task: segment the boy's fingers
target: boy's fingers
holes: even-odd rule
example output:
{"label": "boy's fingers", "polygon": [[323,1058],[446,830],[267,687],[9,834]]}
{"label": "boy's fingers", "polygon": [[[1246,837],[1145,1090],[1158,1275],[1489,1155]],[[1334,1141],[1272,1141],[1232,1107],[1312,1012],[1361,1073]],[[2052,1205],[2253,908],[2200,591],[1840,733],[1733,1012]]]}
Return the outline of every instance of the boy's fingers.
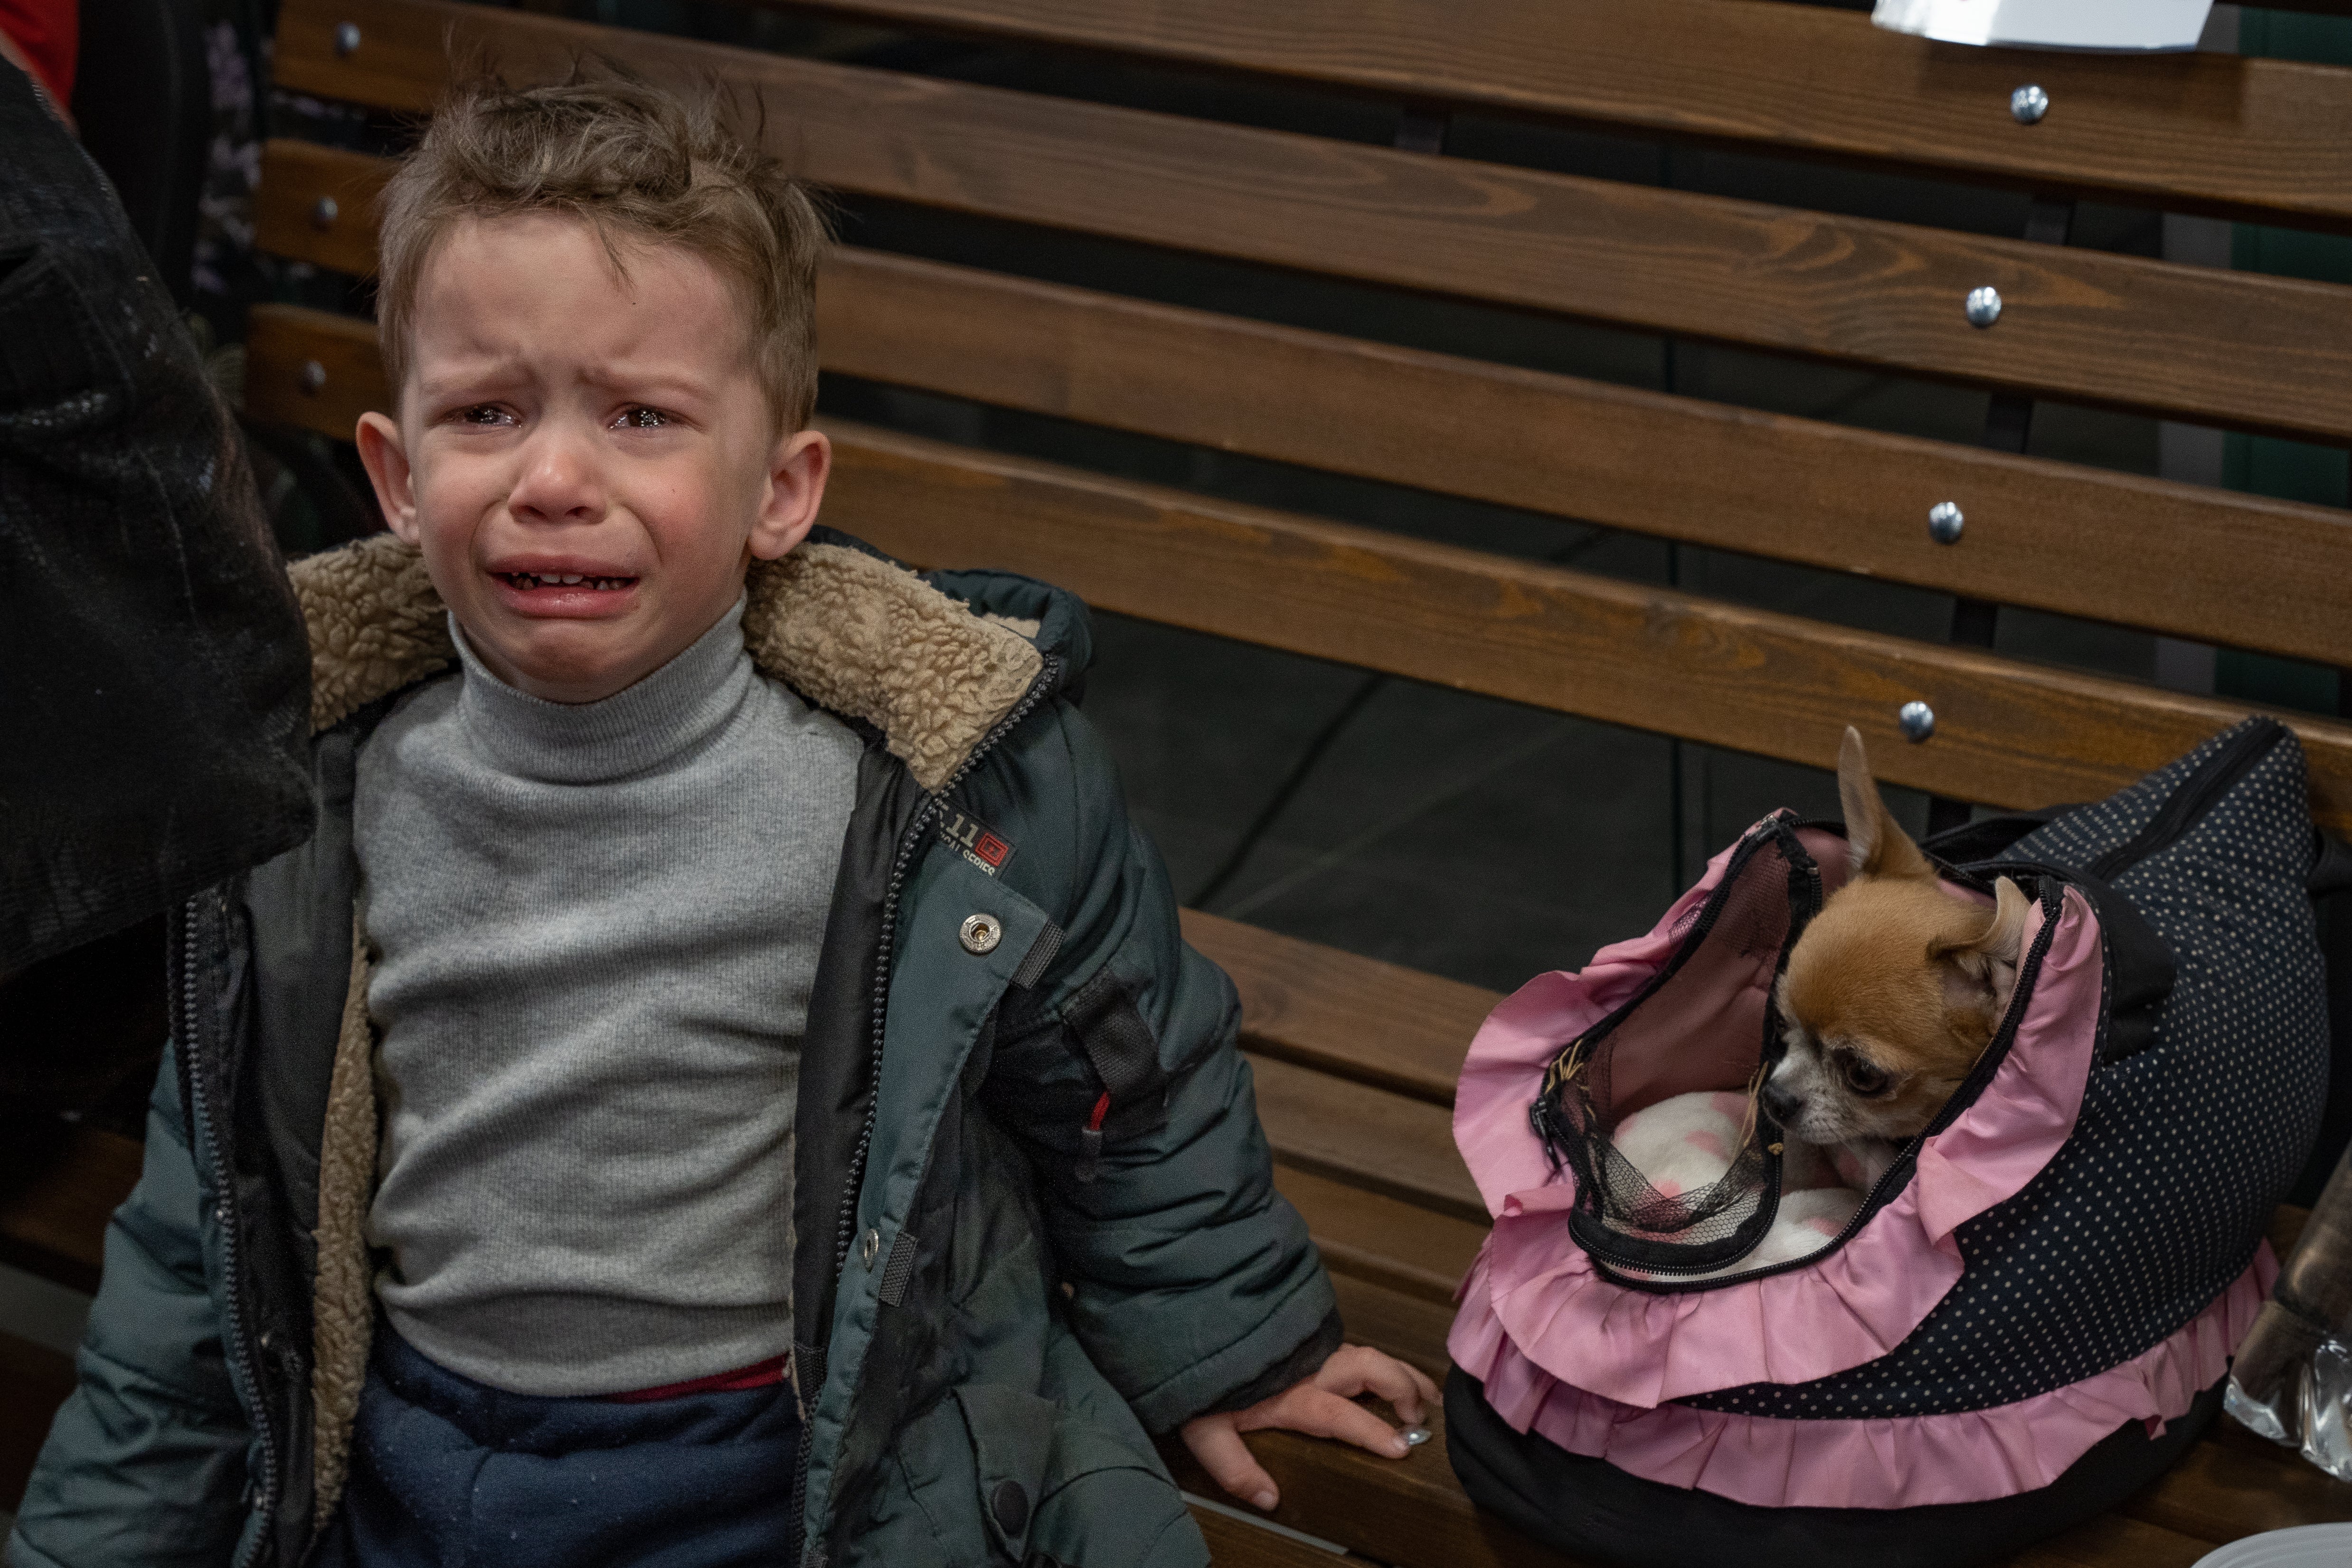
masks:
{"label": "boy's fingers", "polygon": [[1182,1437],[1196,1459],[1227,1494],[1269,1512],[1278,1504],[1278,1491],[1270,1475],[1259,1465],[1239,1435],[1234,1417],[1229,1414],[1198,1418],[1182,1427]]}
{"label": "boy's fingers", "polygon": [[1273,1426],[1344,1441],[1385,1457],[1402,1458],[1410,1448],[1398,1430],[1366,1408],[1336,1393],[1304,1383],[1251,1412],[1247,1423],[1250,1429]]}
{"label": "boy's fingers", "polygon": [[1349,1346],[1328,1359],[1313,1382],[1318,1389],[1345,1397],[1370,1392],[1388,1401],[1406,1423],[1417,1424],[1425,1418],[1424,1402],[1435,1402],[1436,1387],[1426,1376],[1407,1363],[1367,1347]]}

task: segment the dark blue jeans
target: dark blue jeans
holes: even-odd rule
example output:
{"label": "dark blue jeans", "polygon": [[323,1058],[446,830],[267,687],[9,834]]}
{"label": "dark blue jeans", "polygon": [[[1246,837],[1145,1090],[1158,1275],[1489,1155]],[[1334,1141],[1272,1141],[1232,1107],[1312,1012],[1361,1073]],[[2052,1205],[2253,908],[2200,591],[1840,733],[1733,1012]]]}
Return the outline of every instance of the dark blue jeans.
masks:
{"label": "dark blue jeans", "polygon": [[789,1512],[800,1426],[790,1384],[635,1404],[511,1394],[479,1384],[430,1361],[378,1321],[374,1352],[353,1431],[350,1477],[342,1503],[315,1561],[319,1568],[722,1568],[792,1564],[797,1557]]}

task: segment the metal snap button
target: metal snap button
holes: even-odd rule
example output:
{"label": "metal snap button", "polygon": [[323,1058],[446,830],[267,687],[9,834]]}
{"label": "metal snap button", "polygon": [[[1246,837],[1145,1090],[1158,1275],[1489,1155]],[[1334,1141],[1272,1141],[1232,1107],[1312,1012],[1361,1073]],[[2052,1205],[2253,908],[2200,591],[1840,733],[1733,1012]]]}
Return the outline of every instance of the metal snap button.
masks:
{"label": "metal snap button", "polygon": [[867,1231],[862,1239],[860,1246],[860,1255],[863,1265],[869,1269],[873,1268],[879,1252],[881,1239],[877,1227]]}
{"label": "metal snap button", "polygon": [[992,1510],[1000,1528],[1009,1536],[1018,1536],[1024,1529],[1029,1518],[1030,1506],[1025,1489],[1017,1481],[1006,1479],[995,1487],[991,1501]]}
{"label": "metal snap button", "polygon": [[999,945],[1003,936],[1003,928],[1000,921],[994,916],[985,913],[974,913],[966,918],[960,930],[960,942],[970,953],[985,956]]}

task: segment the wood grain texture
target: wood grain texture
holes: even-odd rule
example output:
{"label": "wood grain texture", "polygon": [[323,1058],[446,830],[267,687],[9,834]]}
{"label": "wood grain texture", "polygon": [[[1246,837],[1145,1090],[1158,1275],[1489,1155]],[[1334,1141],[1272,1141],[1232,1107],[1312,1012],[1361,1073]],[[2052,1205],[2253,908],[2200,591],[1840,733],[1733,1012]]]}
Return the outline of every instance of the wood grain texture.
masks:
{"label": "wood grain texture", "polygon": [[[1843,725],[1861,728],[1881,779],[1970,800],[2011,806],[2100,798],[2181,754],[2244,714],[2232,704],[1726,605],[1660,589],[1250,507],[836,423],[837,470],[827,518],[916,563],[991,564],[1058,582],[1098,607],[1567,712],[1829,768]],[[2315,817],[2333,832],[2352,827],[2352,725],[2289,715],[2311,763]],[[1899,706],[1926,700],[1938,717],[1935,739],[1912,745],[1895,728]]]}
{"label": "wood grain texture", "polygon": [[1233,977],[1243,1001],[1243,1041],[1259,1053],[1450,1108],[1464,1056],[1471,1039],[1502,994],[1192,910],[1182,910],[1183,937]]}
{"label": "wood grain texture", "polygon": [[1300,1211],[1329,1269],[1370,1281],[1399,1294],[1449,1307],[1487,1233],[1487,1226],[1286,1164],[1276,1169],[1276,1188]]}
{"label": "wood grain texture", "polygon": [[[1961,48],[1875,30],[1864,15],[1730,0],[1503,0],[1480,5],[1475,27],[1446,0],[1290,0],[1274,6],[1221,0],[827,0],[834,11],[914,27],[1005,36],[1320,82],[1416,103],[1479,108],[1912,165],[2050,190],[2094,192],[2179,208],[2273,213],[2326,224],[2352,220],[2352,88],[2342,70],[2221,55],[2115,58]],[[2053,106],[2041,124],[2021,127],[2007,111],[2010,90],[2028,79],[2046,87]],[[2345,0],[2287,0],[2291,8],[2352,14]]]}
{"label": "wood grain texture", "polygon": [[[255,191],[256,246],[264,251],[358,276],[373,275],[376,265],[377,199],[393,165],[389,160],[279,137],[264,143],[261,178]],[[334,216],[326,218],[319,205],[322,199],[334,203]]]}
{"label": "wood grain texture", "polygon": [[1218,1568],[1332,1568],[1333,1554],[1221,1513],[1194,1506],[1192,1512],[1208,1545],[1213,1563]]}
{"label": "wood grain texture", "polygon": [[[2352,625],[2342,590],[2352,579],[2352,514],[1911,437],[1898,437],[1143,302],[881,253],[844,249],[820,285],[820,340],[828,370],[1685,541],[2326,662],[2352,662]],[[1936,544],[1925,525],[1929,508],[1949,500],[1968,521],[1958,546]]]}
{"label": "wood grain texture", "polygon": [[[312,430],[341,441],[353,441],[357,419],[363,411],[392,409],[373,322],[294,305],[260,305],[248,311],[245,404],[247,412],[257,420]],[[325,377],[314,390],[305,383],[304,370],[315,363]]]}
{"label": "wood grain texture", "polygon": [[1453,1142],[1451,1114],[1444,1109],[1265,1057],[1251,1055],[1258,1115],[1278,1163],[1412,1204],[1475,1226],[1487,1222],[1486,1208]]}
{"label": "wood grain texture", "polygon": [[[1808,212],[1625,183],[1556,174],[750,51],[439,0],[310,0],[280,26],[280,85],[403,109],[425,107],[441,79],[440,39],[490,51],[517,79],[567,70],[576,52],[600,50],[660,79],[698,86],[715,74],[740,90],[768,147],[804,177],[849,191],[1486,301],[2291,435],[2352,439],[2352,291],[2341,287]],[[1968,325],[1961,301],[1985,284],[1999,288],[2008,308],[1990,331]],[[345,59],[327,42],[336,17],[357,17],[366,41]]]}
{"label": "wood grain texture", "polygon": [[[1244,1440],[1277,1483],[1281,1501],[1270,1518],[1397,1568],[1579,1568],[1573,1560],[1538,1545],[1473,1506],[1462,1490],[1445,1452],[1443,1412],[1431,1414],[1432,1440],[1402,1460],[1384,1459],[1342,1445],[1281,1432],[1253,1433]],[[1218,1495],[1214,1484],[1177,1441],[1169,1440],[1160,1447],[1181,1486],[1200,1495]]]}
{"label": "wood grain texture", "polygon": [[11,1119],[0,1128],[0,1261],[87,1293],[98,1288],[107,1222],[137,1182],[142,1162],[141,1144],[119,1135],[45,1117]]}
{"label": "wood grain texture", "polygon": [[[1100,608],[1608,721],[1828,768],[1844,724],[1863,729],[1882,780],[2006,807],[2099,798],[2179,755],[2244,714],[2237,705],[1948,647],[1859,632],[1648,587],[835,422],[837,462],[826,518],[920,565],[998,565],[1061,584]],[[284,338],[256,337],[247,396],[257,415],[345,434],[347,407],[285,390],[299,332],[343,333],[358,363],[368,324],[279,313],[264,317]],[[2352,725],[2285,714],[2311,762],[2315,818],[2332,832],[2352,832]],[[1922,746],[1903,742],[1894,721],[1898,707],[1917,698],[1937,713],[1937,737]]]}
{"label": "wood grain texture", "polygon": [[[828,264],[819,289],[820,342],[830,371],[1622,528],[2320,662],[2352,663],[2352,616],[2344,613],[2340,585],[2352,580],[2352,517],[2343,511],[1748,410],[1150,303],[846,247]],[[271,366],[254,373],[266,398],[307,400],[347,438],[346,398],[302,394],[284,363],[304,357],[273,342]],[[1968,529],[1959,546],[1936,544],[1925,527],[1928,509],[1945,500],[1962,507]],[[289,165],[286,174],[348,184],[339,169]],[[285,308],[263,306],[255,319],[274,330]],[[337,357],[336,385],[352,368]]]}
{"label": "wood grain texture", "polygon": [[1392,1290],[1361,1278],[1333,1269],[1329,1274],[1349,1341],[1370,1345],[1416,1366],[1442,1385],[1451,1365],[1445,1344],[1455,1311],[1450,1304],[1429,1301],[1421,1296]]}
{"label": "wood grain texture", "polygon": [[2352,1485],[2334,1479],[2289,1451],[2263,1444],[2263,1453],[2210,1438],[2197,1443],[2160,1480],[2125,1503],[2118,1511],[2147,1523],[2218,1543],[2263,1531],[2352,1520]]}

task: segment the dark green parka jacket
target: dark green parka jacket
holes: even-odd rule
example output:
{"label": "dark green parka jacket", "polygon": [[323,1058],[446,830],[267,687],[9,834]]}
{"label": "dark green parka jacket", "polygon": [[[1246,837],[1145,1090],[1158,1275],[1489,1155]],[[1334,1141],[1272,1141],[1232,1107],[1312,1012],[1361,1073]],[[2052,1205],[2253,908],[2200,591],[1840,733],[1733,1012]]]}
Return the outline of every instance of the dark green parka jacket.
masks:
{"label": "dark green parka jacket", "polygon": [[[868,738],[808,1016],[795,1141],[793,1368],[809,1433],[795,1485],[804,1509],[803,1565],[1048,1563],[1112,1568],[1204,1563],[1205,1550],[1146,1433],[1248,1403],[1311,1371],[1339,1340],[1333,1293],[1297,1214],[1274,1190],[1227,979],[1183,942],[1160,859],[1128,820],[1111,762],[1074,703],[1089,647],[1084,607],[1055,588],[1000,573],[909,574],[839,535],[824,535],[751,575],[744,636],[759,666]],[[373,1316],[363,1223],[377,1169],[367,939],[354,921],[352,802],[355,756],[394,695],[453,664],[443,612],[415,552],[380,536],[294,568],[311,637],[317,831],[303,846],[194,900],[176,916],[173,1046],[153,1099],[142,1178],[112,1223],[77,1390],[56,1419],[8,1545],[19,1568],[301,1563],[340,1496]]]}

